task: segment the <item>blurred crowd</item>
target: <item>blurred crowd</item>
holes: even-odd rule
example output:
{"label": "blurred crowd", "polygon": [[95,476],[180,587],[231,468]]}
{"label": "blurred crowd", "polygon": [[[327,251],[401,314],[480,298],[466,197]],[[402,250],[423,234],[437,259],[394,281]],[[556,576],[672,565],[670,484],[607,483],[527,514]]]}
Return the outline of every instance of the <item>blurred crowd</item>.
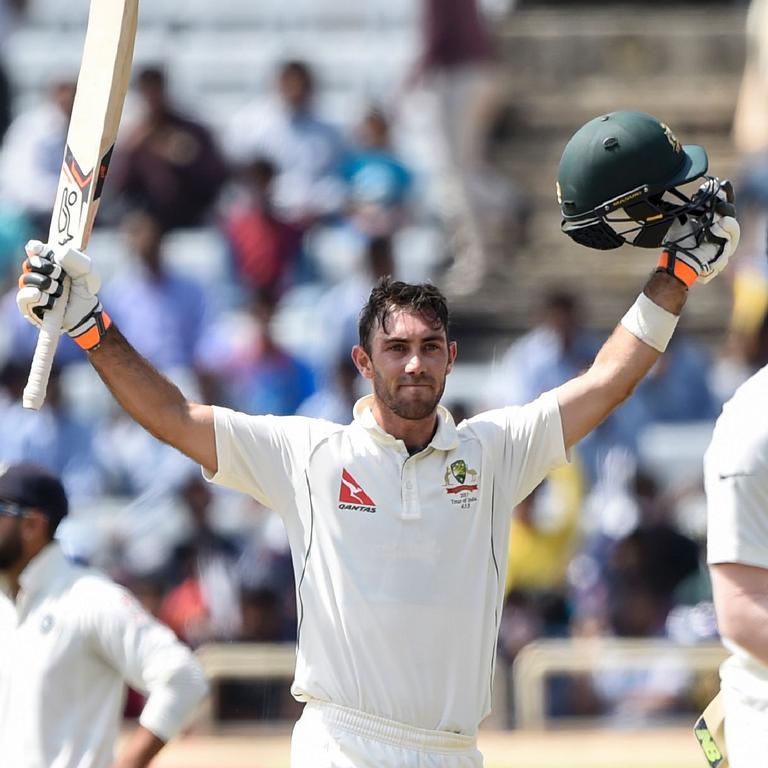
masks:
{"label": "blurred crowd", "polygon": [[[357,334],[357,314],[377,278],[404,270],[395,245],[404,227],[440,217],[424,203],[425,174],[400,156],[391,137],[398,113],[382,104],[360,103],[359,119],[337,126],[316,107],[318,84],[311,63],[299,59],[275,62],[274,94],[245,104],[216,132],[173,101],[162,66],[143,66],[134,79],[135,102],[119,138],[99,216],[127,258],[111,269],[100,296],[114,320],[142,354],[194,397],[251,413],[298,414],[346,423],[363,386],[348,356]],[[297,633],[293,573],[285,534],[277,516],[252,501],[211,488],[188,461],[144,433],[107,400],[76,346],[63,337],[44,409],[35,415],[20,406],[36,334],[15,310],[15,284],[22,243],[31,236],[45,240],[75,86],[70,80],[53,80],[46,98],[20,112],[13,109],[10,85],[0,63],[0,463],[36,459],[62,475],[76,512],[61,534],[70,553],[105,568],[193,647],[212,641],[291,642]],[[719,408],[741,382],[768,361],[765,223],[768,206],[768,136],[762,123],[762,144],[746,147],[743,207],[746,237],[733,287],[737,300],[728,338],[714,351],[683,331],[633,397],[575,451],[571,465],[556,472],[514,510],[500,653],[509,662],[533,638],[574,636],[665,637],[691,643],[717,637],[703,553],[704,536],[700,460]],[[515,207],[515,191],[483,164],[482,141],[499,99],[494,43],[473,2],[451,1],[449,14],[437,1],[425,2],[426,42],[409,82],[433,77],[451,157],[478,207],[492,200]],[[488,362],[478,389],[447,403],[458,421],[483,408],[524,403],[585,369],[604,339],[589,330],[578,296],[561,289],[545,291],[530,330]],[[601,714],[620,719],[648,720],[692,701],[692,681],[686,673],[670,674],[661,658],[658,668],[641,673],[604,673],[557,686],[550,698],[554,713]],[[213,231],[226,259],[211,279],[179,257],[169,263],[168,244],[179,232]],[[342,253],[355,253],[330,280],[312,247],[329,234]],[[282,715],[291,706],[282,687],[260,690],[263,715]],[[0,43],[24,8],[23,0],[0,0]],[[303,308],[292,344],[286,318],[299,303]],[[439,279],[445,254],[436,254],[426,277]],[[445,27],[466,33],[452,40]]]}

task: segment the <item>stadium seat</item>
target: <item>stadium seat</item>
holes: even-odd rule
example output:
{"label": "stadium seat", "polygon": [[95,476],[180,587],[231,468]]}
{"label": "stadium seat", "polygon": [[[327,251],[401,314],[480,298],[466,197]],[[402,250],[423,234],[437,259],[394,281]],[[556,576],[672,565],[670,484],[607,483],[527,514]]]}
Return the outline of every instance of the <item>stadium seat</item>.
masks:
{"label": "stadium seat", "polygon": [[318,226],[311,231],[307,239],[306,246],[310,257],[318,270],[323,281],[330,284],[335,284],[360,268],[362,263],[364,240],[349,228],[338,226]]}
{"label": "stadium seat", "polygon": [[190,26],[205,29],[220,27],[276,27],[282,25],[293,4],[280,0],[233,0],[188,0],[185,4],[184,18]]}
{"label": "stadium seat", "polygon": [[63,2],[59,0],[30,0],[27,15],[32,25],[43,27],[75,27],[85,29],[90,5],[89,0],[67,0]]}
{"label": "stadium seat", "polygon": [[714,424],[709,420],[692,422],[651,424],[643,430],[638,439],[638,450],[640,464],[648,469],[663,482],[671,487],[679,488],[691,482],[699,481],[703,473],[702,458],[710,441]]}
{"label": "stadium seat", "polygon": [[222,284],[229,273],[229,265],[225,243],[217,228],[207,228],[176,230],[166,236],[164,255],[169,268],[179,270],[195,278],[207,286]]}
{"label": "stadium seat", "polygon": [[402,229],[394,236],[394,250],[398,277],[408,282],[421,282],[430,279],[439,271],[439,267],[445,258],[446,245],[443,233],[438,228],[427,225],[414,225]]}
{"label": "stadium seat", "polygon": [[270,82],[274,69],[275,49],[248,45],[247,39],[236,40],[227,45],[222,38],[218,46],[204,45],[201,38],[175,49],[168,62],[168,76],[171,89],[186,96],[197,95],[200,99],[207,98],[207,93],[221,91],[241,93],[245,98],[264,90]]}
{"label": "stadium seat", "polygon": [[55,79],[76,79],[79,69],[84,38],[84,26],[82,30],[73,30],[65,32],[61,30],[23,28],[14,33],[8,41],[3,52],[10,78],[16,90],[22,93],[29,92],[38,93],[44,90]]}

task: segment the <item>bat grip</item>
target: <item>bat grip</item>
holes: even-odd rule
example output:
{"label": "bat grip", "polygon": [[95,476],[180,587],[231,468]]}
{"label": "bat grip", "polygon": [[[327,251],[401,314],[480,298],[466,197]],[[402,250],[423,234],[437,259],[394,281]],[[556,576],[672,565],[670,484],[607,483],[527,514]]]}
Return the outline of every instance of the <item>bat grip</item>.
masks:
{"label": "bat grip", "polygon": [[62,289],[62,294],[55,302],[53,306],[44,316],[43,323],[40,329],[27,383],[23,393],[23,407],[30,409],[39,410],[44,402],[49,378],[61,331],[63,320],[69,297],[70,285],[70,278],[66,277],[63,282]]}

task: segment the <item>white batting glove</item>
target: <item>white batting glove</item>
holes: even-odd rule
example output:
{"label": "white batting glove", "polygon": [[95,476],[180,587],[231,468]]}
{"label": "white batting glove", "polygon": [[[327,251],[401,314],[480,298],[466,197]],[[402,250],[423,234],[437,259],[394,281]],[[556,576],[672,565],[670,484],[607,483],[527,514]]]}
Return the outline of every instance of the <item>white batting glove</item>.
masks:
{"label": "white batting glove", "polygon": [[669,230],[663,244],[663,250],[658,266],[658,271],[665,271],[673,275],[690,287],[697,279],[702,283],[708,283],[727,266],[729,260],[738,245],[740,237],[740,226],[734,217],[715,214],[712,223],[708,226],[702,226],[693,218],[689,216],[683,224],[676,220]]}
{"label": "white batting glove", "polygon": [[45,313],[52,308],[61,295],[63,282],[66,277],[70,277],[70,292],[61,332],[66,332],[84,349],[89,350],[97,347],[111,322],[97,296],[101,280],[91,269],[91,259],[84,253],[73,248],[64,251],[54,250],[37,240],[30,240],[25,247],[27,258],[23,265],[23,272],[19,280],[19,290],[16,298],[19,309],[25,318],[34,325],[41,326]]}

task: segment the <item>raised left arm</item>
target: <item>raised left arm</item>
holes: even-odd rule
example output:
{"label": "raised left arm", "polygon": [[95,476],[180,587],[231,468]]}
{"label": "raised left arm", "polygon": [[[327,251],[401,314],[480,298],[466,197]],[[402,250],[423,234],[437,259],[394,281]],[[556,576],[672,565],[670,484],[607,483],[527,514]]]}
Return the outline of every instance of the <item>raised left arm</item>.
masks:
{"label": "raised left arm", "polygon": [[716,214],[713,223],[703,232],[690,217],[683,223],[675,222],[669,231],[657,270],[647,282],[643,292],[599,351],[593,364],[586,372],[569,381],[557,389],[566,450],[570,448],[595,428],[620,404],[629,397],[666,348],[686,300],[689,286],[696,280],[707,283],[725,267],[739,240],[739,225],[734,217]]}
{"label": "raised left arm", "polygon": [[[556,390],[560,408],[565,446],[569,449],[601,423],[615,408],[631,395],[637,385],[661,355],[661,351],[636,337],[623,324],[619,324],[599,351],[592,366],[584,373],[570,380]],[[676,278],[664,273],[654,273],[646,285],[642,295],[655,306],[645,305],[645,310],[657,315],[659,322],[673,329],[687,297],[687,287]]]}

